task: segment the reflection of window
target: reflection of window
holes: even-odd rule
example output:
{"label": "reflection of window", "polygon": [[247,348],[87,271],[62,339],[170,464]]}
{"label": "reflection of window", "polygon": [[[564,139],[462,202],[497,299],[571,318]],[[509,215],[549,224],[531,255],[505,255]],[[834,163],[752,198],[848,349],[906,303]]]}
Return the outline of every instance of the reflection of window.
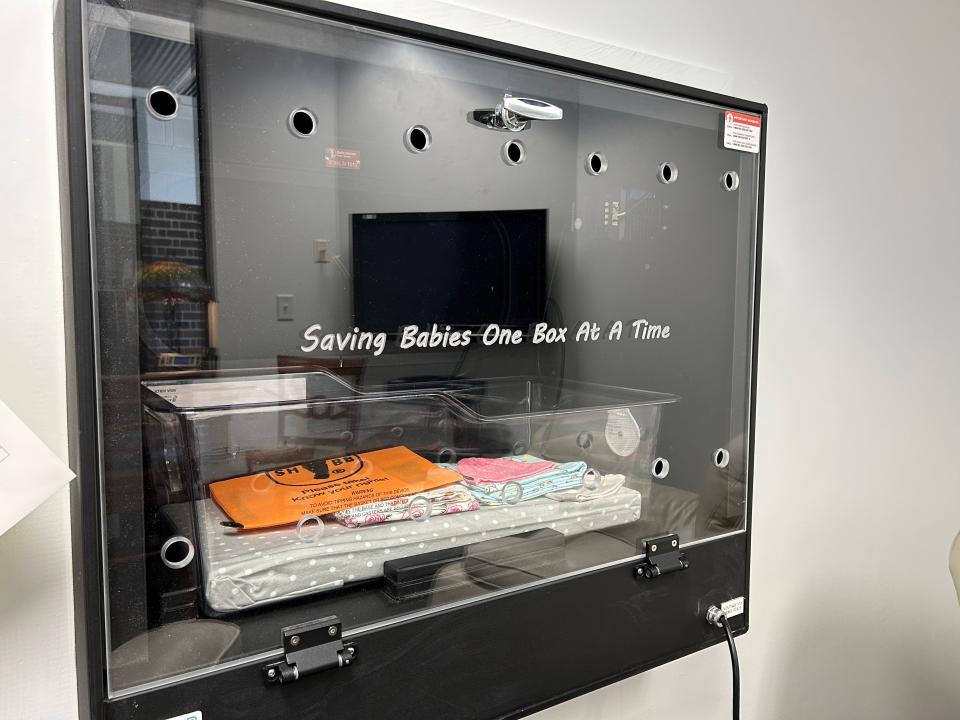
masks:
{"label": "reflection of window", "polygon": [[[141,339],[148,350],[142,359],[145,370],[174,367],[198,367],[208,351],[208,314],[206,302],[209,298],[207,254],[199,186],[199,147],[196,116],[197,87],[195,45],[133,32],[130,36],[131,52],[131,81],[135,103],[139,235],[141,318]],[[159,86],[175,96],[178,108],[175,117],[162,120],[148,110],[148,91]]]}
{"label": "reflection of window", "polygon": [[[142,200],[194,205],[199,202],[197,159],[198,155],[195,127],[195,98],[197,90],[194,45],[169,39],[134,33],[130,35],[132,84],[135,88],[140,196]],[[176,116],[168,120],[160,120],[148,111],[146,97],[149,90],[156,87],[168,88],[176,97],[179,108]]]}

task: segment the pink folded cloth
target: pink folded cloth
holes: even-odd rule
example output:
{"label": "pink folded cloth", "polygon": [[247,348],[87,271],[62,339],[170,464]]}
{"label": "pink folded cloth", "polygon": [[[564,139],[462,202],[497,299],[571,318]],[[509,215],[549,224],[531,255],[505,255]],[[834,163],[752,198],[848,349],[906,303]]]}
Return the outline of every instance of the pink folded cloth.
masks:
{"label": "pink folded cloth", "polygon": [[556,468],[556,463],[542,460],[530,461],[523,459],[497,458],[467,458],[457,463],[457,469],[464,477],[466,482],[470,484],[501,484],[511,481],[524,479],[550,471]]}

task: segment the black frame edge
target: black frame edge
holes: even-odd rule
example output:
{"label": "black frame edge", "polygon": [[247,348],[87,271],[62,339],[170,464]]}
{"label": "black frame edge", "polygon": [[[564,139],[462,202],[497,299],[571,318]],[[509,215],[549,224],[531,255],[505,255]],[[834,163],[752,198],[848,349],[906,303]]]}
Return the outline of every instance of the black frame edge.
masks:
{"label": "black frame edge", "polygon": [[571,58],[469,34],[321,0],[252,0],[255,4],[286,10],[301,12],[370,29],[401,35],[445,46],[535,65],[559,71],[578,74],[597,79],[617,82],[687,99],[765,115],[768,107],[763,103],[739,98]]}
{"label": "black frame edge", "polygon": [[79,717],[83,720],[101,717],[106,687],[104,659],[106,644],[103,618],[100,519],[99,479],[96,429],[98,425],[94,314],[88,189],[86,96],[83,14],[82,0],[61,0],[55,3],[55,70],[57,82],[58,146],[60,177],[61,232],[63,248],[69,456],[71,468],[78,474],[70,490],[74,607],[74,625]]}
{"label": "black frame edge", "polygon": [[752,531],[755,484],[754,479],[755,461],[756,414],[761,306],[763,226],[768,127],[768,110],[765,105],[761,115],[760,154],[758,172],[757,204],[753,294],[754,299],[753,316],[753,329],[751,355],[749,427],[749,447],[747,461],[747,489],[745,583],[746,602],[744,608],[743,633],[748,632],[750,625],[750,598],[752,551]]}

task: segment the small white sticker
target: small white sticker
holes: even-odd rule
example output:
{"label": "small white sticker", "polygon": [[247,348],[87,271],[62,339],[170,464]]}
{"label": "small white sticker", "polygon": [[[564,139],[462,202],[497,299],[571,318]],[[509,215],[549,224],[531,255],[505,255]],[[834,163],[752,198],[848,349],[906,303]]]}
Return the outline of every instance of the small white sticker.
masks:
{"label": "small white sticker", "polygon": [[741,596],[722,603],[721,608],[722,611],[727,618],[731,618],[743,614],[744,610],[744,597]]}
{"label": "small white sticker", "polygon": [[202,720],[202,712],[198,710],[170,718],[166,720]]}
{"label": "small white sticker", "polygon": [[723,142],[724,148],[753,153],[759,153],[761,141],[761,125],[762,121],[760,116],[729,110],[725,110],[724,115]]}

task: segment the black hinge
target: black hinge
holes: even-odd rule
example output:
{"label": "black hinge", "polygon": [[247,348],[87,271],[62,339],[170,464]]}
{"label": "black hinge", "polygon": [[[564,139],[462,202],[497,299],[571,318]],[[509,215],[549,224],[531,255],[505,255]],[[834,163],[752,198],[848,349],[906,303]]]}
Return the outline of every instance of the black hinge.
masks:
{"label": "black hinge", "polygon": [[687,569],[690,565],[680,547],[679,537],[676,533],[660,537],[641,540],[642,548],[637,549],[646,555],[645,560],[636,568],[637,576],[643,578],[650,579],[673,572]]}
{"label": "black hinge", "polygon": [[263,670],[266,684],[281,684],[291,682],[305,675],[323,670],[348,666],[356,659],[356,648],[351,644],[344,644],[342,640],[342,625],[338,617],[332,616],[282,629],[282,640],[284,655],[284,660],[266,665]]}

